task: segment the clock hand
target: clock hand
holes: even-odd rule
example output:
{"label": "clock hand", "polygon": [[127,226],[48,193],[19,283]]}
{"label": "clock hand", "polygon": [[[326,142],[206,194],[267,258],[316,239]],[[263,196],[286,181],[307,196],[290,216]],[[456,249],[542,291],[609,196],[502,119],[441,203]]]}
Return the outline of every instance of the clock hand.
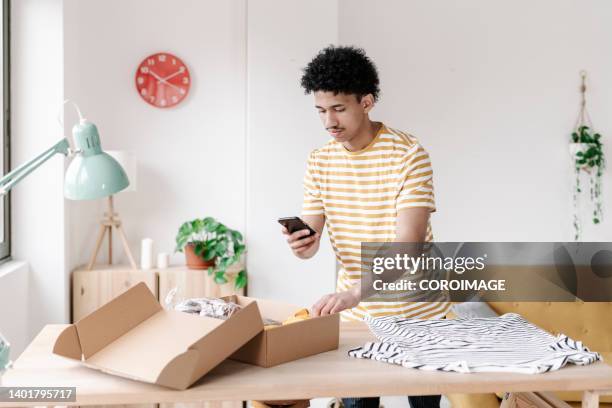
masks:
{"label": "clock hand", "polygon": [[153,71],[154,70],[149,69],[149,73],[159,81],[161,81],[164,79],[162,78]]}
{"label": "clock hand", "polygon": [[185,91],[185,90],[168,82],[164,81],[163,81],[165,84],[178,91],[181,93],[184,93]]}
{"label": "clock hand", "polygon": [[149,73],[158,80],[158,83],[163,83],[178,91],[182,93],[184,93],[184,89],[181,88],[176,86],[175,85],[168,82],[163,78],[156,74],[154,71],[150,70],[149,69]]}
{"label": "clock hand", "polygon": [[184,72],[184,70],[183,69],[179,69],[179,70],[170,75],[160,79],[165,81],[178,75]]}

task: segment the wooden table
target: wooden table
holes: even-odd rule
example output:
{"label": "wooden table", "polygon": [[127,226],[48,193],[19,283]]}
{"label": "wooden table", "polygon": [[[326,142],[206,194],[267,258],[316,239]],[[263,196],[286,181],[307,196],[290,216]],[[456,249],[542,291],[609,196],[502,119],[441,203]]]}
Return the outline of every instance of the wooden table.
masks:
{"label": "wooden table", "polygon": [[[78,363],[52,354],[52,344],[65,325],[49,325],[44,328],[2,378],[2,386],[77,386],[77,401],[68,405],[133,404],[150,403],[189,402],[210,400],[274,400],[325,397],[359,397],[389,395],[418,395],[460,393],[488,393],[500,391],[555,391],[562,390],[585,391],[584,407],[598,407],[598,392],[612,388],[612,366],[600,362],[587,366],[570,366],[555,372],[541,374],[483,373],[466,374],[422,371],[369,360],[349,358],[346,351],[373,339],[364,323],[342,323],[339,349],[266,369],[229,360],[225,361],[186,391],[177,391],[158,386],[125,379],[87,368]],[[0,403],[0,406],[27,406],[29,403]]]}

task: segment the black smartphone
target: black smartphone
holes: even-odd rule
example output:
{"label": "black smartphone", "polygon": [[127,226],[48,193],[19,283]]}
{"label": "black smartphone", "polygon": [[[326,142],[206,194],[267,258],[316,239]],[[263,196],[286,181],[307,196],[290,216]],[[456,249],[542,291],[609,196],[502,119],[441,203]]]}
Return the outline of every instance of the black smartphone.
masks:
{"label": "black smartphone", "polygon": [[309,237],[315,234],[317,232],[304,222],[301,218],[297,217],[284,217],[277,220],[282,225],[288,230],[290,234],[300,230],[306,229],[310,231],[309,235],[304,237]]}

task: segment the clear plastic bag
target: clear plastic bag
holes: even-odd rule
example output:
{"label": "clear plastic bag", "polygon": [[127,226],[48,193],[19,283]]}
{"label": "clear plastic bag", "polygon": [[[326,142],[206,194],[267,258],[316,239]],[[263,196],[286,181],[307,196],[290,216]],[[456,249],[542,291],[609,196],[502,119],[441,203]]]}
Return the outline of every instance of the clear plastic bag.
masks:
{"label": "clear plastic bag", "polygon": [[224,299],[204,297],[196,298],[185,298],[178,294],[178,286],[169,291],[164,300],[164,307],[168,310],[176,310],[187,313],[216,318],[224,320],[229,318],[242,307],[234,302],[225,301]]}
{"label": "clear plastic bag", "polygon": [[164,299],[163,305],[164,309],[169,310],[174,310],[175,305],[181,302],[181,301],[185,299],[178,293],[179,289],[178,287],[175,287],[169,291],[166,295]]}

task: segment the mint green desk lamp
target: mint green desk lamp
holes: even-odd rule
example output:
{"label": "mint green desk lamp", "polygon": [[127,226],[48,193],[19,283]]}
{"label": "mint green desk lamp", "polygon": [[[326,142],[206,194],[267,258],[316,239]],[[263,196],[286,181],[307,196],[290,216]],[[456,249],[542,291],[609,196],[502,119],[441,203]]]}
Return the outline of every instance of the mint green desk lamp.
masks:
{"label": "mint green desk lamp", "polygon": [[[5,195],[20,181],[56,154],[74,156],[65,173],[64,190],[65,197],[72,200],[90,200],[108,197],[110,210],[106,217],[102,222],[103,231],[109,230],[109,254],[112,254],[112,239],[110,234],[113,227],[118,228],[133,269],[137,268],[130,251],[120,222],[114,215],[112,203],[112,195],[124,189],[130,184],[126,173],[119,163],[112,157],[103,151],[101,147],[99,133],[97,127],[82,116],[78,106],[74,104],[79,116],[79,123],[74,126],[72,130],[73,140],[77,149],[72,150],[67,139],[63,139],[33,159],[19,166],[0,179],[0,195]],[[90,262],[88,269],[92,267],[105,234],[99,235],[95,253]],[[113,262],[111,257],[109,263]]]}

